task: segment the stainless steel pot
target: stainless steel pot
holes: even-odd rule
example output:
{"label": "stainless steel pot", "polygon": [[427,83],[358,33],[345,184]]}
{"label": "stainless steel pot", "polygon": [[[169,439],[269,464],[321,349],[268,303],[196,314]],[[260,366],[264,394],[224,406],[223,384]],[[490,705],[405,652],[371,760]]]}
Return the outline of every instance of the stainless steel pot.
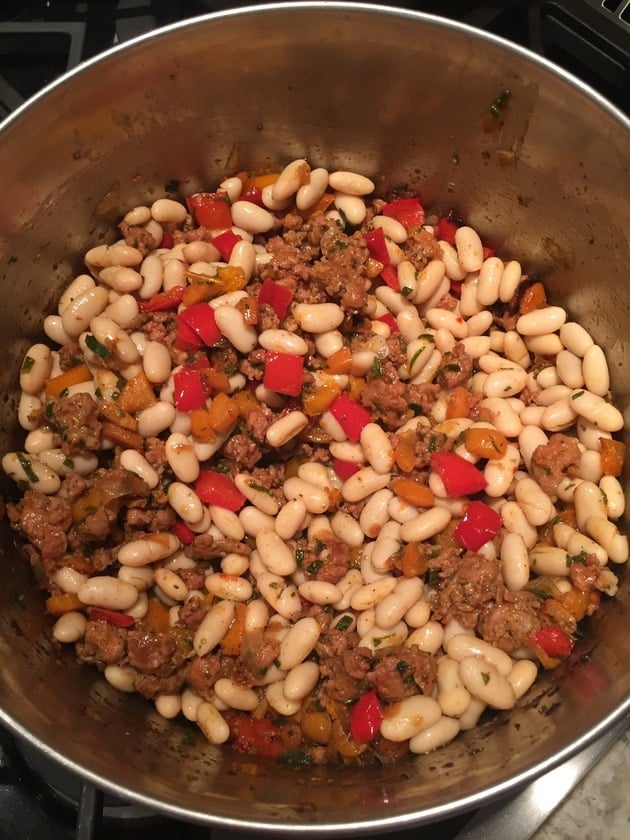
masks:
{"label": "stainless steel pot", "polygon": [[[358,169],[385,185],[406,182],[418,186],[426,204],[444,211],[453,206],[494,243],[501,255],[521,255],[530,270],[545,277],[554,300],[566,306],[607,350],[619,405],[629,411],[630,370],[628,265],[630,127],[628,120],[595,94],[553,66],[512,45],[466,27],[411,12],[347,4],[307,3],[261,7],[214,15],[165,29],[91,61],[31,101],[4,124],[0,133],[0,273],[3,298],[0,327],[3,338],[1,449],[16,448],[21,435],[16,422],[17,371],[23,351],[40,333],[41,316],[51,309],[62,285],[80,269],[79,255],[90,245],[115,236],[111,223],[118,209],[159,195],[165,182],[177,178],[184,193],[215,183],[220,174],[241,168],[262,169],[305,155],[313,164]],[[78,666],[70,655],[59,656],[50,645],[42,601],[5,527],[2,533],[2,585],[0,595],[0,719],[18,733],[110,791],[196,821],[262,830],[343,833],[392,829],[441,818],[505,794],[580,750],[630,709],[629,588],[625,580],[618,598],[605,604],[581,644],[590,651],[566,673],[546,673],[514,712],[489,720],[436,753],[379,769],[259,767],[255,774],[240,771],[241,757],[190,739],[183,726],[160,719],[143,700],[115,693],[92,668]],[[506,87],[513,93],[501,121],[488,120],[489,106]]]}

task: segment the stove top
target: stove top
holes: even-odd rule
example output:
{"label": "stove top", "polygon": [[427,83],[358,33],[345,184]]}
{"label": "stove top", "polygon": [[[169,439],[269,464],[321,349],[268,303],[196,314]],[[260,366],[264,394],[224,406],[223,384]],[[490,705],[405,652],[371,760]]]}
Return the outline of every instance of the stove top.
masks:
{"label": "stove top", "polygon": [[[0,8],[0,121],[60,74],[109,47],[163,25],[239,4],[212,0],[25,0]],[[138,837],[150,832],[152,840],[175,837],[211,840],[237,840],[250,835],[182,823],[110,797],[55,764],[0,728],[0,840],[105,840]],[[589,84],[626,112],[630,105],[630,2],[626,0],[555,0],[551,2],[440,0],[402,0],[395,4],[456,19],[499,35],[542,54]],[[427,827],[404,830],[388,835],[395,840],[427,837],[436,840],[500,840],[509,835],[514,840],[527,840],[559,801],[620,734],[615,730],[576,758],[529,787],[523,793],[474,814],[466,814]],[[541,810],[536,805],[536,784],[555,791],[557,801]]]}

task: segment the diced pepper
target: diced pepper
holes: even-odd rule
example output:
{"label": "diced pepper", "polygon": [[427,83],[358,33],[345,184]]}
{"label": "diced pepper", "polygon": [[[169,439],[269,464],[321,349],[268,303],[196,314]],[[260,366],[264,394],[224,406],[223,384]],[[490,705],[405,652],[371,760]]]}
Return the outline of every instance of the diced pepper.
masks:
{"label": "diced pepper", "polygon": [[227,393],[232,389],[227,374],[223,371],[213,367],[213,368],[208,367],[201,370],[202,379],[204,383],[205,388],[210,392],[218,391]]}
{"label": "diced pepper", "polygon": [[173,394],[174,404],[178,411],[186,412],[205,407],[206,403],[206,396],[203,384],[202,376],[200,371],[190,366],[185,366],[174,372],[173,377],[174,390]]}
{"label": "diced pepper", "polygon": [[123,427],[112,422],[104,422],[101,428],[101,437],[111,442],[116,445],[140,451],[143,449],[144,443],[143,437],[135,431]]}
{"label": "diced pepper", "polygon": [[462,386],[457,386],[450,391],[447,399],[446,412],[446,419],[467,418],[470,411],[469,395],[467,389]]}
{"label": "diced pepper", "polygon": [[464,444],[466,448],[471,454],[484,459],[496,460],[502,458],[507,449],[508,443],[504,434],[497,430],[483,427],[471,427],[466,430],[464,436]]}
{"label": "diced pepper", "polygon": [[130,628],[136,623],[133,617],[124,613],[98,607],[89,607],[88,614],[91,621],[103,620],[115,626],[122,628]]}
{"label": "diced pepper", "polygon": [[339,384],[334,378],[326,376],[323,372],[319,377],[317,385],[309,385],[303,389],[302,396],[302,400],[304,412],[309,416],[313,417],[321,414],[328,409],[333,400],[340,394],[341,389]]}
{"label": "diced pepper", "polygon": [[238,408],[239,416],[243,419],[247,419],[251,411],[260,406],[260,402],[252,391],[248,390],[243,390],[236,393],[233,398]]}
{"label": "diced pepper", "polygon": [[383,322],[389,326],[392,334],[399,332],[399,328],[395,316],[389,312],[375,319]]}
{"label": "diced pepper", "polygon": [[482,246],[482,257],[484,261],[489,258],[493,256],[494,256],[495,252],[493,251],[495,250],[490,247],[486,245]]}
{"label": "diced pepper", "polygon": [[47,380],[45,387],[45,392],[48,397],[59,397],[65,390],[73,385],[92,380],[93,376],[89,368],[86,364],[79,364],[67,370],[63,373]]}
{"label": "diced pepper", "polygon": [[164,231],[159,246],[160,249],[171,249],[174,244],[174,239],[173,234],[168,231]]}
{"label": "diced pepper", "polygon": [[349,374],[352,368],[352,353],[349,347],[344,346],[329,356],[327,360],[327,366],[326,370],[331,374],[340,375]]}
{"label": "diced pepper", "polygon": [[246,626],[247,605],[238,601],[235,605],[235,613],[233,619],[221,641],[220,645],[222,653],[227,656],[238,656],[241,652],[241,648]]}
{"label": "diced pepper", "polygon": [[471,551],[477,551],[497,534],[502,524],[502,519],[498,513],[483,502],[476,500],[469,505],[463,518],[455,528],[454,537],[459,544]]}
{"label": "diced pepper", "polygon": [[298,396],[302,391],[304,357],[271,351],[266,351],[265,356],[263,383],[265,387],[272,391],[289,396]]}
{"label": "diced pepper", "polygon": [[114,400],[98,399],[97,402],[99,415],[100,415],[116,425],[134,432],[137,427],[137,420],[127,412]]}
{"label": "diced pepper", "polygon": [[383,718],[383,713],[381,705],[375,690],[371,689],[360,696],[350,711],[349,718],[350,729],[352,736],[357,743],[365,743],[370,741],[378,734]]}
{"label": "diced pepper", "polygon": [[436,238],[446,242],[451,245],[454,245],[455,241],[455,234],[459,226],[446,217],[442,217],[438,221],[435,227],[437,228],[436,233]]}
{"label": "diced pepper", "polygon": [[267,304],[272,308],[281,322],[285,318],[290,304],[294,296],[292,290],[270,278],[266,278],[261,287],[258,296],[258,300],[259,304]]}
{"label": "diced pepper", "polygon": [[392,491],[401,499],[411,505],[422,508],[427,508],[432,506],[434,502],[434,495],[431,489],[426,485],[410,477],[398,477],[393,479],[390,486]]}
{"label": "diced pepper", "polygon": [[365,233],[365,239],[368,250],[371,257],[386,266],[390,264],[390,259],[386,244],[383,228],[377,227]]}
{"label": "diced pepper", "polygon": [[246,499],[229,476],[214,470],[201,470],[195,484],[195,491],[202,502],[224,508],[236,512],[245,504]]}
{"label": "diced pepper", "polygon": [[168,631],[170,627],[170,619],[168,611],[164,605],[155,599],[149,598],[147,606],[147,612],[145,617],[152,630],[159,633]]}
{"label": "diced pepper", "polygon": [[547,303],[545,288],[541,282],[536,282],[525,288],[519,302],[519,314],[522,315],[544,307]]}
{"label": "diced pepper", "polygon": [[480,492],[488,485],[483,473],[468,461],[456,453],[452,452],[437,452],[432,455],[431,466],[438,474],[442,480],[449,498],[465,495],[470,495]]}
{"label": "diced pepper", "polygon": [[182,301],[183,305],[188,308],[203,301],[208,301],[217,295],[215,283],[205,282],[197,280],[190,283],[185,289]]}
{"label": "diced pepper", "polygon": [[123,410],[129,413],[140,411],[152,405],[157,401],[153,389],[152,385],[143,371],[139,371],[136,375],[126,382],[120,393],[117,403]]}
{"label": "diced pepper", "polygon": [[187,545],[191,543],[195,537],[195,534],[185,522],[178,520],[173,525],[171,529],[173,534],[178,538],[183,545]]}
{"label": "diced pepper", "polygon": [[216,247],[224,261],[228,261],[234,247],[242,238],[241,236],[235,233],[229,228],[213,238],[209,241]]}
{"label": "diced pepper", "polygon": [[139,307],[141,311],[149,312],[175,310],[181,304],[184,294],[185,286],[175,286],[166,292],[158,292],[149,299],[145,301],[139,301]]}
{"label": "diced pepper", "polygon": [[620,476],[622,471],[625,455],[625,445],[620,441],[609,438],[600,437],[599,440],[601,446],[600,455],[601,467],[604,475],[611,476]]}
{"label": "diced pepper", "polygon": [[299,211],[301,216],[305,219],[309,219],[315,215],[326,212],[336,198],[333,192],[325,192],[315,204],[303,211]]}
{"label": "diced pepper", "polygon": [[190,326],[184,320],[177,318],[175,346],[179,349],[189,352],[193,352],[201,348],[202,344],[200,338]]}
{"label": "diced pepper", "polygon": [[250,325],[257,325],[260,317],[258,300],[250,295],[248,295],[236,303],[236,309],[242,313],[245,324]]}
{"label": "diced pepper", "polygon": [[427,558],[421,552],[418,543],[413,542],[405,544],[400,559],[400,569],[404,577],[409,578],[414,577],[423,576],[427,570]]}
{"label": "diced pepper", "polygon": [[366,408],[359,403],[352,400],[347,394],[343,393],[336,398],[330,405],[329,410],[341,426],[350,441],[358,442],[362,430],[371,420],[370,415]]}
{"label": "diced pepper", "polygon": [[208,410],[209,424],[214,431],[219,434],[224,434],[233,426],[239,415],[238,406],[232,398],[223,392],[219,392],[212,400]]}
{"label": "diced pepper", "polygon": [[249,715],[227,713],[225,718],[230,730],[230,740],[233,744],[235,749],[243,753],[274,759],[278,759],[285,749],[281,728],[275,725],[267,716],[257,719]]}
{"label": "diced pepper", "polygon": [[538,646],[549,656],[553,658],[565,658],[571,653],[574,643],[570,636],[558,626],[554,625],[549,625],[539,629],[532,637],[531,641]]}
{"label": "diced pepper", "polygon": [[410,198],[401,198],[390,202],[382,208],[381,213],[384,215],[395,219],[403,225],[409,233],[420,228],[425,223],[425,213],[418,197],[412,197]]}
{"label": "diced pepper", "polygon": [[241,193],[238,200],[247,201],[254,204],[258,206],[263,206],[263,195],[262,188],[257,186],[253,186],[247,190]]}
{"label": "diced pepper", "polygon": [[72,520],[75,524],[79,524],[85,520],[88,516],[96,512],[105,501],[101,489],[94,485],[72,502],[71,507]]}
{"label": "diced pepper", "polygon": [[362,377],[350,375],[348,381],[348,395],[351,400],[358,400],[362,391],[365,386],[365,379]]}
{"label": "diced pepper", "polygon": [[248,177],[243,181],[242,194],[252,189],[264,189],[265,187],[273,185],[279,176],[279,173],[266,173]]}
{"label": "diced pepper", "polygon": [[178,316],[178,322],[184,322],[193,332],[199,339],[198,347],[205,346],[213,346],[223,337],[216,323],[215,314],[214,310],[208,303],[201,302],[181,311]]}
{"label": "diced pepper", "polygon": [[336,458],[333,459],[333,469],[336,474],[342,481],[345,481],[360,470],[360,465],[354,462]]}
{"label": "diced pepper", "polygon": [[416,465],[415,444],[417,440],[415,432],[404,432],[396,436],[396,444],[394,450],[394,460],[399,469],[403,472],[412,472]]}
{"label": "diced pepper", "polygon": [[211,230],[220,230],[231,227],[232,223],[228,194],[222,192],[214,193],[201,192],[187,198],[188,209],[193,215],[198,226],[202,226]]}
{"label": "diced pepper", "polygon": [[396,291],[400,291],[400,285],[398,277],[398,272],[396,267],[392,265],[386,265],[379,276],[385,284]]}
{"label": "diced pepper", "polygon": [[191,427],[191,435],[197,441],[203,443],[212,443],[216,438],[216,432],[210,422],[210,417],[207,408],[199,408],[190,411]]}
{"label": "diced pepper", "polygon": [[64,592],[62,593],[54,594],[47,598],[45,603],[47,612],[54,616],[58,617],[68,612],[83,609],[84,605],[75,593]]}

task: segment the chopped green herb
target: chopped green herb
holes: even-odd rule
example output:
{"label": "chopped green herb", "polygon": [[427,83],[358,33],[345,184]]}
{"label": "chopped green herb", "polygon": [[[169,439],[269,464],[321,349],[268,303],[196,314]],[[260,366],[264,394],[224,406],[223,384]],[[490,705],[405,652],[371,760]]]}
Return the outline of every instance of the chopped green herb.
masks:
{"label": "chopped green herb", "polygon": [[69,388],[65,388],[60,392],[59,397],[62,398],[66,398],[69,394]]}
{"label": "chopped green herb", "polygon": [[483,681],[486,686],[489,683],[490,679],[490,674],[482,671],[481,676]]}
{"label": "chopped green herb", "polygon": [[295,553],[295,557],[296,563],[299,569],[302,565],[304,560],[304,550],[300,549],[296,549]]}
{"label": "chopped green herb", "polygon": [[35,363],[35,359],[28,355],[26,355],[23,361],[21,368],[21,372],[26,373],[31,370]]}
{"label": "chopped green herb", "polygon": [[320,570],[323,565],[323,560],[318,559],[309,564],[306,569],[309,574],[314,575]]}
{"label": "chopped green herb", "polygon": [[88,333],[85,339],[85,343],[90,351],[100,358],[108,358],[111,354],[111,352],[105,345],[98,341],[94,335]]}
{"label": "chopped green herb", "polygon": [[31,462],[26,456],[19,452],[18,451],[17,456],[18,460],[24,472],[27,477],[29,482],[34,483],[32,484],[38,483],[39,479],[37,475],[33,469]]}
{"label": "chopped green herb", "polygon": [[574,400],[582,396],[585,392],[582,390],[583,391],[578,391],[572,395],[571,399]]}
{"label": "chopped green herb", "polygon": [[264,493],[271,496],[271,490],[268,488],[253,481],[249,481],[248,486],[252,489]]}
{"label": "chopped green herb", "polygon": [[348,615],[343,615],[337,622],[334,627],[338,630],[342,632],[348,630],[351,626],[353,622],[352,616]]}
{"label": "chopped green herb", "polygon": [[405,297],[407,297],[413,292],[412,288],[408,286],[404,286],[401,290],[401,294]]}
{"label": "chopped green herb", "polygon": [[379,357],[375,357],[372,364],[371,368],[368,374],[368,379],[373,379],[381,377],[383,374],[383,366]]}
{"label": "chopped green herb", "polygon": [[587,555],[584,550],[575,555],[566,554],[566,565],[569,569],[574,563],[584,563],[586,559]]}
{"label": "chopped green herb", "polygon": [[409,663],[403,660],[401,660],[396,664],[395,669],[400,675],[404,675],[409,669]]}
{"label": "chopped green herb", "polygon": [[424,579],[424,583],[427,585],[434,585],[438,583],[439,579],[439,575],[437,570],[431,569],[425,572]]}
{"label": "chopped green herb", "polygon": [[508,89],[504,89],[495,99],[491,104],[489,108],[490,113],[493,117],[498,118],[505,108],[512,95],[511,91]]}
{"label": "chopped green herb", "polygon": [[309,754],[301,750],[285,750],[280,757],[282,761],[287,764],[294,767],[309,766],[313,764],[313,759]]}
{"label": "chopped green herb", "polygon": [[453,163],[453,164],[458,165],[460,162],[460,157],[458,152],[454,151],[452,154],[451,159]]}

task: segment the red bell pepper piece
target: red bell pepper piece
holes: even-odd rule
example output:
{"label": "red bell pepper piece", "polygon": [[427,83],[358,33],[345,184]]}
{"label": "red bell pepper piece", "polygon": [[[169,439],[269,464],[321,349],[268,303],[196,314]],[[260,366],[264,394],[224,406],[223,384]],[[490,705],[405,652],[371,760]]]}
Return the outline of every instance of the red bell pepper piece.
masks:
{"label": "red bell pepper piece", "polygon": [[482,246],[482,252],[483,260],[485,260],[493,256],[495,252],[493,251],[495,250],[488,246],[483,245],[485,246]]}
{"label": "red bell pepper piece", "polygon": [[438,220],[436,227],[437,227],[436,235],[438,240],[442,240],[454,246],[455,238],[455,233],[458,226],[446,217],[443,217]]}
{"label": "red bell pepper piece", "polygon": [[563,658],[569,656],[573,648],[574,642],[568,634],[558,626],[554,625],[549,625],[539,629],[533,636],[531,640],[534,644],[539,646],[548,656],[555,658]]}
{"label": "red bell pepper piece", "polygon": [[259,304],[266,304],[270,306],[281,321],[285,318],[290,304],[294,296],[292,290],[270,278],[265,278],[258,295],[258,300]]}
{"label": "red bell pepper piece", "polygon": [[200,371],[190,366],[184,366],[173,374],[174,392],[173,396],[175,406],[178,411],[186,412],[205,407],[206,403],[206,396],[202,377]]}
{"label": "red bell pepper piece", "polygon": [[254,186],[250,188],[239,197],[239,200],[248,201],[259,206],[263,206],[262,189],[259,187]]}
{"label": "red bell pepper piece", "polygon": [[269,717],[265,716],[259,719],[254,718],[248,715],[228,714],[226,718],[230,731],[230,740],[233,744],[235,749],[242,753],[275,759],[279,758],[286,749],[282,737],[282,730],[271,721]]}
{"label": "red bell pepper piece", "polygon": [[389,312],[375,319],[383,322],[389,326],[392,333],[396,333],[400,331],[399,330],[395,316]]}
{"label": "red bell pepper piece", "polygon": [[91,621],[103,620],[115,626],[122,628],[129,628],[135,625],[135,621],[133,617],[124,613],[98,607],[89,607],[88,614]]}
{"label": "red bell pepper piece", "polygon": [[212,244],[216,247],[224,261],[228,262],[234,246],[243,238],[241,236],[235,233],[231,229],[227,229],[210,240]]}
{"label": "red bell pepper piece", "polygon": [[400,222],[409,232],[419,228],[425,223],[425,213],[418,197],[405,198],[397,199],[389,203],[382,208],[381,213],[386,216],[393,218]]}
{"label": "red bell pepper piece", "polygon": [[390,264],[390,259],[386,244],[384,233],[382,228],[378,227],[365,233],[365,240],[370,256],[381,263],[385,266]]}
{"label": "red bell pepper piece", "polygon": [[165,292],[161,292],[157,293],[147,300],[138,302],[139,310],[146,312],[175,310],[181,303],[183,298],[185,286],[176,286]]}
{"label": "red bell pepper piece", "polygon": [[234,482],[228,475],[214,470],[201,470],[195,484],[195,491],[202,502],[220,507],[236,512],[245,504],[246,499]]}
{"label": "red bell pepper piece", "polygon": [[271,351],[266,351],[263,381],[264,386],[272,391],[289,396],[298,396],[302,391],[304,357]]}
{"label": "red bell pepper piece", "polygon": [[202,347],[202,341],[195,331],[183,320],[178,318],[177,322],[176,331],[175,346],[180,349],[190,352],[194,352]]}
{"label": "red bell pepper piece", "polygon": [[360,470],[360,466],[354,462],[340,459],[334,457],[333,464],[333,469],[336,474],[343,482]]}
{"label": "red bell pepper piece", "polygon": [[343,393],[333,400],[329,407],[331,413],[339,423],[350,441],[358,441],[362,430],[371,420],[370,415],[366,408],[359,403],[350,399],[347,394]]}
{"label": "red bell pepper piece", "polygon": [[458,524],[454,532],[455,539],[465,548],[471,551],[477,551],[487,542],[497,534],[502,524],[501,518],[499,514],[482,501],[474,500],[469,506],[463,518]]}
{"label": "red bell pepper piece", "polygon": [[189,307],[181,311],[178,316],[178,321],[183,322],[188,326],[199,339],[197,347],[206,346],[211,347],[221,340],[222,335],[216,323],[215,314],[214,309],[206,302],[200,302]]}
{"label": "red bell pepper piece", "polygon": [[361,743],[369,742],[378,734],[383,718],[383,713],[381,705],[375,690],[372,689],[361,695],[350,711],[349,718],[350,730],[353,738],[356,742]]}
{"label": "red bell pepper piece", "polygon": [[191,544],[196,535],[186,523],[180,520],[174,523],[171,529],[173,534],[178,538],[183,545]]}
{"label": "red bell pepper piece", "polygon": [[380,275],[381,279],[385,282],[385,284],[396,291],[400,291],[400,287],[397,268],[392,265],[385,266]]}
{"label": "red bell pepper piece", "polygon": [[171,249],[174,244],[174,238],[172,233],[165,231],[163,234],[162,239],[159,246],[162,249]]}
{"label": "red bell pepper piece", "polygon": [[487,482],[482,472],[468,461],[456,453],[452,452],[435,452],[431,459],[431,466],[438,474],[442,480],[449,498],[465,495],[470,495],[480,492],[487,486]]}
{"label": "red bell pepper piece", "polygon": [[231,227],[232,223],[228,194],[222,192],[214,193],[203,193],[195,194],[187,199],[188,209],[193,215],[198,226],[202,226],[211,230],[220,230]]}

